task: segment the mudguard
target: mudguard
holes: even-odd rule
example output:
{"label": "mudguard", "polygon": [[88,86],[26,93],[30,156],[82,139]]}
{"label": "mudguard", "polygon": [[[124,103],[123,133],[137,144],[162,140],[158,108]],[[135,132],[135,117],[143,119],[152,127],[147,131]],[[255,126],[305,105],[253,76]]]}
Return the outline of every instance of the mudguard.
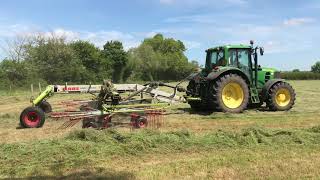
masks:
{"label": "mudguard", "polygon": [[225,69],[221,69],[220,71],[214,71],[208,74],[207,78],[205,79],[209,80],[213,80],[221,76],[221,75],[228,74],[237,74],[241,76],[249,85],[250,83],[250,81],[247,75],[238,69],[236,68],[229,68]]}
{"label": "mudguard", "polygon": [[200,75],[200,72],[196,73],[193,73],[189,75],[186,79],[189,80],[194,80],[195,78],[195,77]]}

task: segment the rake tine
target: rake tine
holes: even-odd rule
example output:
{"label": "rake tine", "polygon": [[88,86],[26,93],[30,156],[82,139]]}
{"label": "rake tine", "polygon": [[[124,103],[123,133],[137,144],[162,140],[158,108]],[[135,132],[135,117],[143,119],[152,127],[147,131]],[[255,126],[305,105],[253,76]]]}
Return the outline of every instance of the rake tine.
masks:
{"label": "rake tine", "polygon": [[68,122],[68,121],[64,123],[57,129],[67,129],[65,127],[67,126]]}
{"label": "rake tine", "polygon": [[70,123],[68,127],[68,128],[72,127],[80,121],[77,120],[72,120],[74,121],[70,121]]}

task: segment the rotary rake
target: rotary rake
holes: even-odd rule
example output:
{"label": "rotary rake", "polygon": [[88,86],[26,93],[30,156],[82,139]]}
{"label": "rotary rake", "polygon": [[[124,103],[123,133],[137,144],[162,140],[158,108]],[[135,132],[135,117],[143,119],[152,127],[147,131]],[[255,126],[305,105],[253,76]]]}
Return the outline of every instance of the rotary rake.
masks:
{"label": "rotary rake", "polygon": [[[148,83],[144,85],[132,84],[121,84],[113,85],[108,81],[104,81],[103,85],[86,86],[82,85],[64,86],[48,86],[45,91],[41,93],[38,97],[32,100],[33,106],[27,108],[21,113],[20,122],[21,126],[27,128],[39,128],[44,124],[45,118],[45,112],[51,119],[58,120],[67,120],[58,128],[63,129],[73,127],[81,121],[83,128],[90,128],[103,129],[116,126],[129,126],[132,128],[143,128],[147,127],[154,128],[160,128],[164,123],[164,119],[163,117],[166,113],[166,108],[170,106],[172,103],[183,102],[184,99],[176,95],[178,90],[179,92],[186,91],[179,86],[180,83],[175,86],[173,86],[159,82]],[[63,101],[58,104],[59,109],[52,112],[51,105],[45,100],[57,93],[59,94],[74,93],[89,93],[94,95],[93,100],[81,100]],[[164,86],[173,89],[173,93],[171,94],[158,90],[159,86]],[[116,121],[116,116],[126,117]],[[130,120],[123,121],[123,119],[128,119]]]}
{"label": "rotary rake", "polygon": [[[82,120],[82,128],[89,128],[104,129],[117,126],[129,126],[136,129],[148,127],[154,129],[160,128],[164,124],[163,117],[166,111],[165,108],[171,105],[167,103],[158,103],[156,104],[150,104],[128,105],[116,106],[111,108],[107,106],[104,106],[102,111],[100,110],[78,111],[73,111],[53,112],[49,114],[49,117],[55,120],[67,120],[58,129],[64,129],[69,128],[74,126]],[[121,121],[117,120],[113,121],[113,117],[118,116],[128,116],[129,113],[130,121]]]}

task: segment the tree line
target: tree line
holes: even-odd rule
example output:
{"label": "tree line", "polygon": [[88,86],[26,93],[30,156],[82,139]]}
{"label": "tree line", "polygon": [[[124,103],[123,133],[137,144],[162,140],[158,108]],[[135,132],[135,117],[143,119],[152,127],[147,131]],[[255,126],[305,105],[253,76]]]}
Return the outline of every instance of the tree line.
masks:
{"label": "tree line", "polygon": [[199,67],[196,61],[189,62],[184,53],[186,48],[182,41],[171,38],[166,38],[162,35],[158,34],[151,38],[146,38],[138,47],[127,50],[129,51],[124,50],[123,44],[119,41],[109,41],[104,44],[103,48],[98,48],[92,43],[84,40],[68,41],[63,37],[57,37],[53,35],[49,37],[47,37],[40,34],[27,37],[18,37],[8,44],[7,52],[8,56],[0,62],[0,88],[5,88],[9,86],[18,87],[23,87],[28,86],[32,83],[42,82],[44,84],[57,84],[66,82],[86,84],[91,83],[101,83],[103,79],[110,79],[115,83],[139,81],[180,80]]}
{"label": "tree line", "polygon": [[311,67],[311,71],[300,71],[299,69],[295,69],[291,71],[289,71],[281,72],[281,78],[291,80],[320,80],[320,61],[318,61]]}
{"label": "tree line", "polygon": [[[185,54],[186,48],[182,41],[171,38],[166,38],[162,35],[158,34],[153,37],[144,39],[138,47],[132,48],[126,51],[120,41],[109,41],[104,44],[103,48],[96,47],[93,43],[83,40],[67,41],[65,37],[58,37],[53,34],[49,37],[41,34],[35,34],[31,36],[17,37],[7,43],[6,53],[7,57],[0,62],[0,89],[8,89],[8,87],[27,87],[31,84],[40,82],[43,84],[62,84],[66,82],[70,83],[89,84],[100,84],[105,79],[109,79],[115,83],[147,81],[173,81],[180,80],[187,76],[193,71],[199,68],[197,61],[189,61]],[[288,72],[282,72],[282,78],[293,80],[297,80],[320,79],[320,62],[318,62],[311,68],[311,72],[295,70]]]}

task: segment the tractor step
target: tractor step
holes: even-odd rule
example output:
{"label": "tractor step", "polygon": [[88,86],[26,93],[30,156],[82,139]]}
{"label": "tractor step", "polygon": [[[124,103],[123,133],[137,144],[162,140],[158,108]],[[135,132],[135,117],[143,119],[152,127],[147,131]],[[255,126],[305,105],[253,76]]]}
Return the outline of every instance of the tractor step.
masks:
{"label": "tractor step", "polygon": [[255,103],[260,103],[260,101],[258,91],[256,88],[250,88],[251,100],[252,103],[257,104]]}

